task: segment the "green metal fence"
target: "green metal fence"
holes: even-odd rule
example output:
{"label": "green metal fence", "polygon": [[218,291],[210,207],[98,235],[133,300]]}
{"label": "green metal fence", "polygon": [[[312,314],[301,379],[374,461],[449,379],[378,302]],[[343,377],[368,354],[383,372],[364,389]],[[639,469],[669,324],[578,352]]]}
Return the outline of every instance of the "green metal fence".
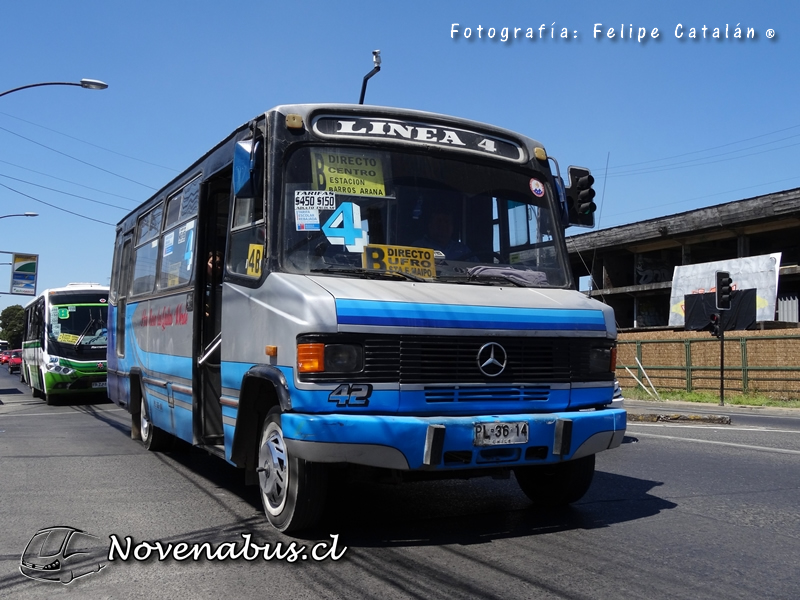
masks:
{"label": "green metal fence", "polygon": [[[622,386],[638,386],[625,367],[632,371],[645,385],[647,377],[657,389],[682,389],[688,392],[719,390],[720,364],[720,339],[712,338],[652,339],[619,340],[617,374]],[[783,399],[800,397],[800,335],[732,336],[728,334],[725,338],[725,360],[724,371],[726,392],[765,395]]]}

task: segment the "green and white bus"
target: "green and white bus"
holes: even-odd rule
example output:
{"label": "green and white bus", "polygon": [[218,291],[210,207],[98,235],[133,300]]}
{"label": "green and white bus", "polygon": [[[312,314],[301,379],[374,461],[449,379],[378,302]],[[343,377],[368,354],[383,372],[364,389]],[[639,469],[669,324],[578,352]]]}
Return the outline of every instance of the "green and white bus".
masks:
{"label": "green and white bus", "polygon": [[45,290],[25,307],[25,318],[23,334],[23,360],[20,372],[20,380],[31,386],[34,397],[44,398],[49,405],[58,397],[73,395],[100,394],[106,397],[106,366],[108,298],[108,287],[93,283],[72,283],[64,287]]}

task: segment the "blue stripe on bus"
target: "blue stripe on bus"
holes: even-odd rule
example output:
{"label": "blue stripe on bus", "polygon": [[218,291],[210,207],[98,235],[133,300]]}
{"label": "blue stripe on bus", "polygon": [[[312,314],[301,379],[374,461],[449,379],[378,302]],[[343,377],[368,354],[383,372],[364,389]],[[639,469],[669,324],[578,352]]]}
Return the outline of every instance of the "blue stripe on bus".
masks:
{"label": "blue stripe on bus", "polygon": [[385,301],[336,299],[337,320],[339,324],[415,327],[529,330],[582,330],[605,331],[605,320],[601,310],[574,309],[506,308],[502,307],[430,304]]}

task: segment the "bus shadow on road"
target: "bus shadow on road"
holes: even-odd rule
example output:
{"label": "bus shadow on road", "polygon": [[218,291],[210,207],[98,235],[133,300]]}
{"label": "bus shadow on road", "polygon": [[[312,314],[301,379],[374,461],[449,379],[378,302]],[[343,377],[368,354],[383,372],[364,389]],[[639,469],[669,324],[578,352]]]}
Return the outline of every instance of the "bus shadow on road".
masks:
{"label": "bus shadow on road", "polygon": [[60,396],[53,399],[53,405],[60,406],[85,406],[111,404],[111,400],[107,397],[88,394],[89,395]]}
{"label": "bus shadow on road", "polygon": [[467,481],[445,481],[405,484],[401,486],[367,485],[336,498],[330,498],[326,519],[310,537],[319,537],[323,532],[339,532],[344,542],[353,547],[438,545],[447,544],[482,544],[495,539],[525,537],[579,529],[590,530],[654,516],[678,505],[650,493],[662,483],[598,471],[589,492],[582,500],[568,507],[547,510],[534,508],[518,488],[515,480],[495,481],[486,478]]}
{"label": "bus shadow on road", "polygon": [[[355,547],[378,547],[456,544],[480,544],[495,539],[523,537],[573,530],[590,530],[654,516],[678,505],[651,493],[663,483],[597,470],[590,489],[584,498],[569,507],[550,510],[535,509],[519,488],[513,475],[503,481],[486,478],[415,482],[393,484],[347,480],[333,468],[324,518],[315,529],[291,534],[298,539],[327,539],[330,533],[339,533],[346,544]],[[183,452],[170,452],[164,461],[191,478],[202,477],[217,487],[230,491],[263,515],[258,487],[244,485],[243,473],[232,467],[220,469],[217,461],[209,461],[205,452],[186,445]],[[263,533],[271,530],[263,516]]]}

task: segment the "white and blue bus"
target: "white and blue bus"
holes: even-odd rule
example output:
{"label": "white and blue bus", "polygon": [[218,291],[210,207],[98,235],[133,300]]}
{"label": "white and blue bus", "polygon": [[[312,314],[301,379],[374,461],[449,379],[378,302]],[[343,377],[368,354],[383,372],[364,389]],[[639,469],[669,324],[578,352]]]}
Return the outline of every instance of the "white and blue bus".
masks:
{"label": "white and blue bus", "polygon": [[45,290],[24,308],[22,361],[20,371],[20,379],[31,387],[34,396],[44,398],[49,405],[59,398],[79,396],[106,399],[106,355],[107,349],[108,287],[93,283],[71,283],[64,287]]}
{"label": "white and blue bus", "polygon": [[110,294],[108,364],[109,397],[132,414],[132,436],[153,451],[179,437],[244,470],[247,481],[259,484],[267,518],[280,531],[309,527],[320,517],[329,481],[355,471],[400,479],[514,475],[533,503],[544,506],[566,504],[581,499],[592,481],[596,453],[621,445],[627,414],[613,404],[616,332],[613,309],[576,291],[567,262],[563,228],[573,223],[585,225],[593,207],[590,174],[585,170],[570,170],[570,187],[564,185],[556,162],[537,141],[497,127],[431,113],[365,105],[279,105],[240,127],[118,223]]}

